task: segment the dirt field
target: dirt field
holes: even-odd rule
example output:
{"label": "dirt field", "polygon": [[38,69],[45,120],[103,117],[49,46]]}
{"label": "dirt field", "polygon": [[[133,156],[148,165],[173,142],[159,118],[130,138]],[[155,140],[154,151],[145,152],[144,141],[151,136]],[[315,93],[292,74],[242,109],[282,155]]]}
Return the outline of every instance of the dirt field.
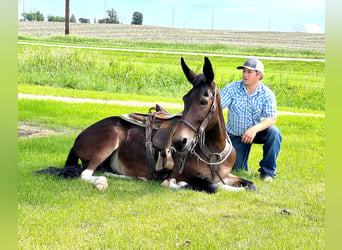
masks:
{"label": "dirt field", "polygon": [[[256,32],[217,30],[185,29],[168,28],[164,27],[114,24],[70,24],[70,35],[80,35],[90,37],[118,39],[127,39],[137,41],[148,41],[168,43],[189,43],[212,44],[221,44],[237,46],[258,47],[291,48],[302,49],[310,49],[318,51],[325,51],[325,34],[318,34],[286,32]],[[18,22],[18,34],[29,34],[37,36],[41,36],[64,35],[65,23],[39,22]]]}
{"label": "dirt field", "polygon": [[53,130],[44,128],[39,126],[25,123],[21,122],[19,122],[18,127],[18,136],[19,138],[24,137],[34,137],[47,136],[55,134],[59,133],[58,132]]}

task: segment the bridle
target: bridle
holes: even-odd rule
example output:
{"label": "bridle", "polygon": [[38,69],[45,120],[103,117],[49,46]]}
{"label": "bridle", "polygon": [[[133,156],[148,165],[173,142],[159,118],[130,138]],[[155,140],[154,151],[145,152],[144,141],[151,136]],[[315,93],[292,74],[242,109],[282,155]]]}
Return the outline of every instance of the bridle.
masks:
{"label": "bridle", "polygon": [[[218,166],[227,160],[233,149],[232,144],[230,138],[226,134],[225,145],[224,149],[220,152],[215,152],[211,151],[205,143],[205,130],[207,126],[209,121],[213,116],[215,112],[216,108],[216,88],[213,96],[213,101],[206,117],[201,123],[198,129],[197,129],[189,122],[183,119],[178,120],[183,123],[195,132],[195,137],[191,144],[189,150],[182,156],[179,168],[179,173],[183,172],[186,159],[190,152],[197,160],[209,165],[212,175],[213,180],[214,178],[214,174],[216,174],[224,185],[224,181],[220,175],[218,171]],[[196,152],[196,147],[198,144],[200,149],[202,153],[208,160],[203,159],[200,154]]]}

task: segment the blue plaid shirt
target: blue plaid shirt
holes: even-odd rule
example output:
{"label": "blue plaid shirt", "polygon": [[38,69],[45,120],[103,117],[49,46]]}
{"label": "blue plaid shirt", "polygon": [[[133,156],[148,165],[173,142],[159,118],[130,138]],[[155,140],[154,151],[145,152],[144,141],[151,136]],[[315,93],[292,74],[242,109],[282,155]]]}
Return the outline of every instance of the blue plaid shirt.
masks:
{"label": "blue plaid shirt", "polygon": [[250,95],[248,93],[243,81],[237,81],[225,86],[220,92],[222,109],[228,108],[228,118],[226,128],[227,133],[237,136],[243,135],[246,130],[258,123],[260,123],[263,118],[272,118],[276,119],[276,99],[274,93],[265,85],[261,82],[259,82],[258,86],[254,92]]}

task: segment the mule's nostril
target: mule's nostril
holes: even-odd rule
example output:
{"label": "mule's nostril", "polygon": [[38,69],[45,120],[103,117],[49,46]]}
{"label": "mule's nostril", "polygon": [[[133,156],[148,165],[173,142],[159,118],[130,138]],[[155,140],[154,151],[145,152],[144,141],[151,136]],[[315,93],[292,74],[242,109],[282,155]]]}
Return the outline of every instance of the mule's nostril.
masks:
{"label": "mule's nostril", "polygon": [[180,152],[184,151],[185,148],[188,140],[186,139],[188,138],[184,138],[181,140],[174,141],[174,146],[176,150]]}

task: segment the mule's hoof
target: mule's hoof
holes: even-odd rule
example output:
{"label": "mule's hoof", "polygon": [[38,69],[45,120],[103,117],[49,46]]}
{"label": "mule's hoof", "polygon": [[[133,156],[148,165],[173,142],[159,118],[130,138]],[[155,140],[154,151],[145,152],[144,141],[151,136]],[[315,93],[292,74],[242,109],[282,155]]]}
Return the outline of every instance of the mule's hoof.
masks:
{"label": "mule's hoof", "polygon": [[102,190],[104,190],[108,188],[107,178],[103,176],[99,177],[95,182],[94,185],[97,189]]}
{"label": "mule's hoof", "polygon": [[246,189],[248,191],[256,191],[257,189],[256,185],[253,183],[252,183],[248,185],[247,184]]}
{"label": "mule's hoof", "polygon": [[168,179],[165,179],[161,184],[161,186],[168,187],[169,186],[169,182]]}
{"label": "mule's hoof", "polygon": [[144,177],[137,177],[137,179],[141,181],[148,182],[148,179]]}
{"label": "mule's hoof", "polygon": [[218,184],[214,183],[213,183],[209,185],[208,188],[207,193],[211,193],[209,194],[213,193],[216,193],[218,190]]}

